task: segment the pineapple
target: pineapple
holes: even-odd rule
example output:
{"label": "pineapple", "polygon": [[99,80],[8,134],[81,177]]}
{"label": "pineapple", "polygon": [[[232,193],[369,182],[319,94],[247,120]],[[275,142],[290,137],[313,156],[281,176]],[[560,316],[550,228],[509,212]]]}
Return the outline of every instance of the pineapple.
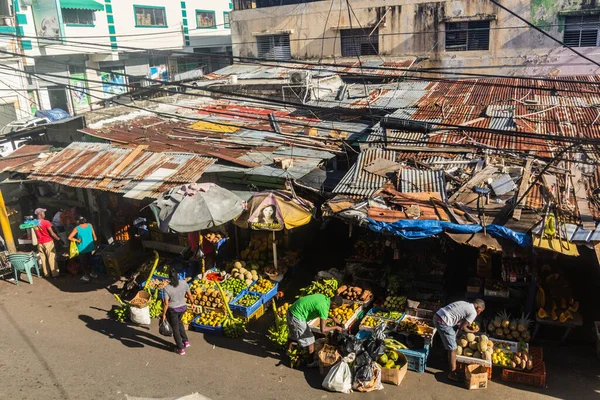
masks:
{"label": "pineapple", "polygon": [[495,329],[495,324],[494,326],[493,322],[490,322],[487,327],[487,332],[492,333]]}
{"label": "pineapple", "polygon": [[497,328],[495,331],[495,336],[498,337],[502,338],[504,336],[504,332],[502,328]]}
{"label": "pineapple", "polygon": [[502,324],[502,321],[500,317],[496,316],[493,321],[493,324],[495,328],[500,328]]}
{"label": "pineapple", "polygon": [[502,328],[509,328],[510,324],[510,315],[505,311],[507,310],[504,310],[498,314],[498,316],[500,319]]}
{"label": "pineapple", "polygon": [[516,320],[512,320],[509,325],[509,329],[512,331],[516,331],[517,329],[517,322]]}
{"label": "pineapple", "polygon": [[523,312],[522,315],[517,324],[517,330],[521,333],[527,331],[531,323],[532,322],[528,319],[529,315],[528,313],[525,317],[525,315]]}

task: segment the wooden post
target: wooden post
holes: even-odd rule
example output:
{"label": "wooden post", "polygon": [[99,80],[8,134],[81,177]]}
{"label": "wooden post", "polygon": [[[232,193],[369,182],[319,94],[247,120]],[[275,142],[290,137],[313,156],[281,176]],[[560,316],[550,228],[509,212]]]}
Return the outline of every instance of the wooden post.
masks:
{"label": "wooden post", "polygon": [[16,248],[11,228],[9,219],[2,193],[0,189],[0,226],[2,230],[7,249],[11,253],[16,253]]}

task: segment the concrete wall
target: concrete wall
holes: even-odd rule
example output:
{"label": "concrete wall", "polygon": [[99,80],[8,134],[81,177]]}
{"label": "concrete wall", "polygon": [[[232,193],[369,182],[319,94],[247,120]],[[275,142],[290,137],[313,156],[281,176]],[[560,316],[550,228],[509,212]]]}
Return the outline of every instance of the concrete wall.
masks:
{"label": "concrete wall", "polygon": [[[528,26],[487,0],[374,0],[368,1],[350,0],[352,20],[350,20],[346,2],[325,1],[246,10],[237,10],[232,13],[232,39],[234,56],[257,57],[256,37],[261,34],[275,34],[289,31],[292,57],[298,59],[341,57],[340,35],[339,29],[363,26],[373,27],[379,23],[379,55],[389,57],[414,56],[425,59],[422,67],[447,67],[454,68],[489,67],[497,72],[497,66],[520,66],[516,68],[507,67],[503,72],[516,71],[520,73],[541,74],[553,73],[568,74],[595,73],[597,68]],[[600,1],[597,7],[594,1],[578,0],[503,0],[502,4],[536,25],[542,25],[547,32],[562,41],[564,18],[559,16],[559,12],[589,8],[588,4],[600,13]],[[490,46],[488,51],[445,51],[445,23],[470,19],[490,19]],[[578,48],[583,53],[600,60],[598,48]]]}

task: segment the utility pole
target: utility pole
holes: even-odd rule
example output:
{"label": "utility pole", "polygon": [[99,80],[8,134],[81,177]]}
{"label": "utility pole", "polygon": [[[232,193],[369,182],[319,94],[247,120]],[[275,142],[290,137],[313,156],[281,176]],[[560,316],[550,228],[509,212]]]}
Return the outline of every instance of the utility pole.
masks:
{"label": "utility pole", "polygon": [[2,230],[7,249],[11,253],[15,253],[16,249],[9,220],[8,215],[2,193],[0,189],[0,226]]}

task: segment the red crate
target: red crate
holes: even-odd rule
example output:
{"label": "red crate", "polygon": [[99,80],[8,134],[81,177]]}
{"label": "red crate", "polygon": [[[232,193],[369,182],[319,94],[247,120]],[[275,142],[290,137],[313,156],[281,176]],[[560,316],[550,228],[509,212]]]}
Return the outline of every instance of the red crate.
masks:
{"label": "red crate", "polygon": [[543,388],[545,387],[546,377],[546,373],[545,364],[543,361],[539,363],[536,363],[531,371],[526,372],[507,369],[503,369],[501,377],[502,376],[502,381],[516,383]]}

